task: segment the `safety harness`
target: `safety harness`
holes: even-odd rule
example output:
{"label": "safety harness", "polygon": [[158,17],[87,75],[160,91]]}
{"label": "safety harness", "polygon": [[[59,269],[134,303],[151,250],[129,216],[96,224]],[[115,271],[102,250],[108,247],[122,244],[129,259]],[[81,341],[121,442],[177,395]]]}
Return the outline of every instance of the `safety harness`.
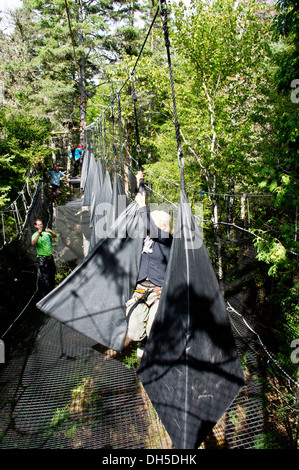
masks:
{"label": "safety harness", "polygon": [[[148,308],[150,308],[158,301],[159,301],[161,293],[161,287],[154,287],[145,290],[137,289],[136,288],[134,292],[140,293],[141,295],[137,297],[136,301],[135,302],[130,309],[127,315],[127,319],[128,321],[134,310],[140,303],[144,303]],[[150,294],[152,291],[156,293],[158,297],[152,301],[149,305],[147,302],[147,299]]]}

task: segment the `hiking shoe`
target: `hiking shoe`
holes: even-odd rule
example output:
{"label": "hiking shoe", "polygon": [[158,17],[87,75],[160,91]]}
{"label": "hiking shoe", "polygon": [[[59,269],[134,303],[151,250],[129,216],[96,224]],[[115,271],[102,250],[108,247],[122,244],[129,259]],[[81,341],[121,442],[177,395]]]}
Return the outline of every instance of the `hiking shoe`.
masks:
{"label": "hiking shoe", "polygon": [[143,347],[142,345],[138,347],[136,351],[137,358],[140,359],[142,358],[144,351],[144,345]]}

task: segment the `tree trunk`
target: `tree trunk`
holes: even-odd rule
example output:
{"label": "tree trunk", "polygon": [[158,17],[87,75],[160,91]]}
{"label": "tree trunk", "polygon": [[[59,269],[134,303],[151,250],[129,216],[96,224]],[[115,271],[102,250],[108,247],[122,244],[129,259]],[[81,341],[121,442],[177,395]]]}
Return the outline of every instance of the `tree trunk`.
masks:
{"label": "tree trunk", "polygon": [[234,200],[235,188],[235,180],[233,176],[231,179],[231,184],[230,195],[228,205],[228,219],[227,221],[229,225],[227,225],[227,232],[228,238],[230,235],[230,225],[232,222],[233,221],[232,212]]}

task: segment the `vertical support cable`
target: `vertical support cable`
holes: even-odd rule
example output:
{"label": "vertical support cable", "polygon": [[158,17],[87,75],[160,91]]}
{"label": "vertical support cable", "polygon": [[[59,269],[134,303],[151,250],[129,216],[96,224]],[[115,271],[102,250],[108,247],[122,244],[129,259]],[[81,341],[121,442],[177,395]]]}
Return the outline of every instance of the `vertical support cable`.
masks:
{"label": "vertical support cable", "polygon": [[118,113],[119,131],[119,139],[121,163],[121,170],[122,180],[124,184],[124,164],[122,146],[122,141],[121,122],[121,106],[120,95],[118,92],[117,96],[118,104]]}
{"label": "vertical support cable", "polygon": [[247,194],[247,207],[248,223],[248,229],[250,229],[250,218],[249,203],[249,198]]}
{"label": "vertical support cable", "polygon": [[102,162],[103,156],[103,148],[102,131],[102,122],[101,118],[98,122],[98,127],[99,135],[98,140],[99,138],[99,146],[100,150],[101,160]]}
{"label": "vertical support cable", "polygon": [[95,126],[93,126],[91,130],[92,134],[92,136],[90,140],[91,142],[92,147],[92,151],[94,155],[95,159],[96,157],[96,139],[95,130]]}
{"label": "vertical support cable", "polygon": [[14,203],[12,203],[10,207],[11,207],[11,211],[12,211],[15,223],[17,234],[19,234],[19,227],[18,222],[16,217],[15,206],[14,208]]}
{"label": "vertical support cable", "polygon": [[29,183],[29,176],[26,181],[26,184],[27,192],[30,198],[31,201],[31,203],[33,198]]}
{"label": "vertical support cable", "polygon": [[4,214],[5,213],[1,212],[2,226],[3,237],[4,245],[6,244],[5,229],[4,218]]}
{"label": "vertical support cable", "polygon": [[103,134],[104,150],[104,156],[106,168],[107,171],[108,169],[107,150],[106,139],[106,126],[105,113],[103,113]]}
{"label": "vertical support cable", "polygon": [[112,127],[112,136],[113,140],[112,143],[113,157],[115,164],[115,172],[116,170],[116,159],[117,161],[116,154],[115,137],[115,123],[114,106],[114,100],[111,100],[111,109]]}
{"label": "vertical support cable", "polygon": [[21,194],[24,207],[25,211],[26,215],[27,213],[28,208],[27,206],[27,202],[25,198],[24,191],[22,191]]}
{"label": "vertical support cable", "polygon": [[135,126],[136,145],[136,149],[138,154],[138,163],[139,171],[142,171],[141,152],[138,124],[137,111],[137,105],[136,107],[137,97],[135,92],[134,77],[134,73],[135,72],[131,71],[131,78],[132,96],[134,108]]}
{"label": "vertical support cable", "polygon": [[95,154],[96,154],[98,158],[100,158],[100,154],[99,137],[99,124],[97,120],[95,123]]}
{"label": "vertical support cable", "polygon": [[15,200],[13,203],[15,211],[16,217],[17,215],[17,220],[19,228],[19,232],[21,232],[22,223],[23,223],[17,206],[17,205]]}
{"label": "vertical support cable", "polygon": [[180,127],[177,115],[176,102],[175,95],[173,78],[171,62],[170,47],[170,43],[168,30],[167,7],[166,0],[160,0],[160,12],[163,26],[165,46],[166,48],[170,79],[172,96],[174,113],[175,129],[177,144],[177,154],[179,169],[180,169],[181,189],[185,190],[184,165],[184,161],[183,152],[181,144]]}
{"label": "vertical support cable", "polygon": [[[141,154],[141,147],[140,142],[138,125],[137,112],[137,105],[136,107],[137,97],[135,92],[134,79],[134,73],[135,72],[131,71],[131,80],[132,92],[132,96],[134,107],[135,127],[136,145],[137,143],[136,148],[138,155],[138,169],[141,173],[143,171],[142,167]],[[140,178],[138,191],[141,193],[145,192],[144,191],[144,180]]]}

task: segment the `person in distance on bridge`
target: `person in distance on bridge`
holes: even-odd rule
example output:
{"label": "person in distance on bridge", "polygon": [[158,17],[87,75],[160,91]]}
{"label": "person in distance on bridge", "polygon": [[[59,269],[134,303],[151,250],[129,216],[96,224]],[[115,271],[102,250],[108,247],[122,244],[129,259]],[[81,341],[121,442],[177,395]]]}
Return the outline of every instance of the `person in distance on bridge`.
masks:
{"label": "person in distance on bridge", "polygon": [[69,180],[68,176],[64,173],[60,171],[58,166],[54,166],[54,170],[48,170],[47,173],[51,176],[51,180],[52,192],[53,197],[56,197],[61,194],[60,186],[61,184],[61,180],[62,178],[66,178],[67,182],[69,182]]}
{"label": "person in distance on bridge", "polygon": [[80,145],[79,144],[75,150],[74,157],[74,165],[73,178],[77,176],[78,170],[82,168],[82,165],[84,153],[83,147]]}

